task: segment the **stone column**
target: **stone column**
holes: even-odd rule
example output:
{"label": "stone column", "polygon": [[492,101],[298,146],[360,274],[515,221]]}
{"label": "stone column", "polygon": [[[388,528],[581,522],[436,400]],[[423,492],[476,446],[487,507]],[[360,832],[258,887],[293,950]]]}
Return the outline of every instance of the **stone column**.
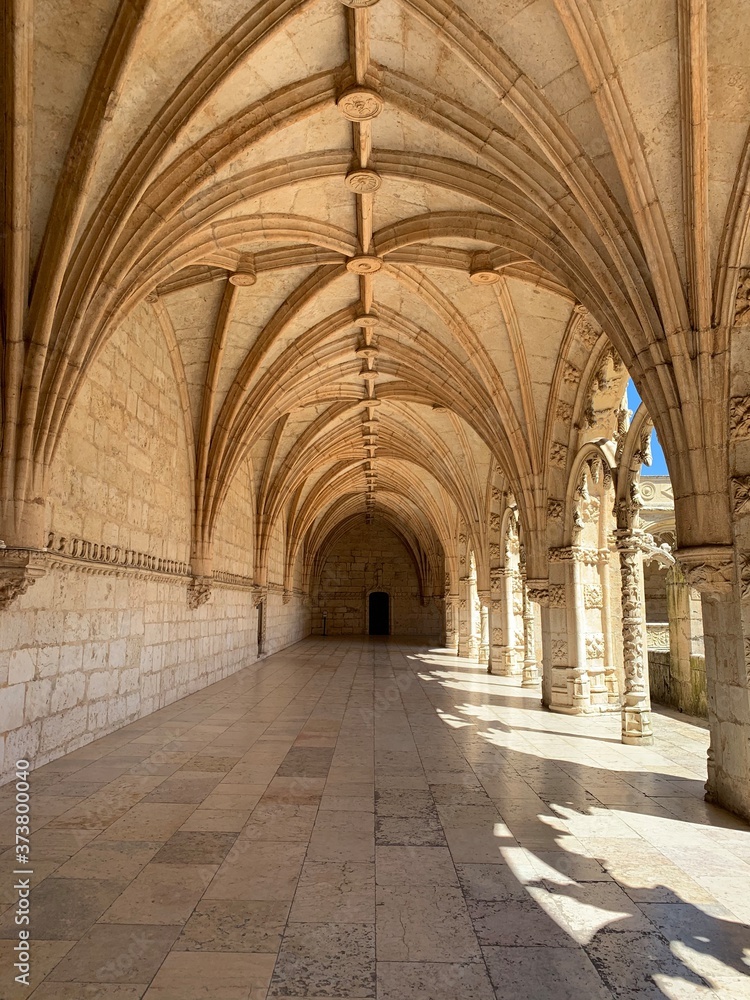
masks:
{"label": "stone column", "polygon": [[689,585],[699,591],[702,597],[708,708],[711,742],[708,754],[708,778],[705,797],[750,820],[750,670],[745,649],[750,645],[748,623],[743,623],[743,602],[750,602],[750,560],[741,554],[737,583],[735,582],[734,547],[716,545],[678,550],[676,555]]}
{"label": "stone column", "polygon": [[616,530],[616,537],[621,569],[624,678],[625,684],[622,707],[622,742],[631,745],[649,745],[653,743],[647,662],[643,589],[642,552],[638,533],[631,529]]}
{"label": "stone column", "polygon": [[535,619],[533,607],[529,598],[529,592],[526,579],[523,583],[523,611],[524,633],[524,658],[522,687],[528,688],[537,686],[540,679],[536,658],[535,645]]}
{"label": "stone column", "polygon": [[696,716],[706,716],[706,672],[703,633],[703,617],[699,594],[692,592],[679,565],[675,564],[667,574],[666,590],[669,628],[670,682],[674,697],[673,705],[686,713]]}
{"label": "stone column", "polygon": [[469,582],[467,578],[462,578],[459,583],[458,618],[458,632],[457,653],[459,657],[465,658],[469,656],[470,623],[469,604]]}
{"label": "stone column", "polygon": [[598,567],[602,597],[602,608],[601,612],[604,641],[604,679],[607,692],[608,705],[613,709],[620,708],[620,699],[617,680],[616,660],[613,639],[612,606],[612,593],[610,567],[610,549],[605,549],[600,552]]}
{"label": "stone column", "polygon": [[516,672],[516,657],[513,584],[513,570],[507,565],[502,572],[504,613],[505,611],[503,659],[500,671],[504,676],[513,676]]}
{"label": "stone column", "polygon": [[489,591],[479,591],[478,596],[480,607],[480,638],[478,654],[479,663],[487,665],[487,673],[492,674],[491,651],[491,596]]}
{"label": "stone column", "polygon": [[458,597],[455,595],[447,595],[445,599],[445,616],[446,648],[456,651],[458,646],[458,624],[457,619]]}
{"label": "stone column", "polygon": [[582,574],[581,551],[573,549],[572,554],[572,586],[575,647],[576,651],[575,664],[570,670],[571,701],[573,712],[584,713],[591,709],[590,681],[587,668],[586,627]]}

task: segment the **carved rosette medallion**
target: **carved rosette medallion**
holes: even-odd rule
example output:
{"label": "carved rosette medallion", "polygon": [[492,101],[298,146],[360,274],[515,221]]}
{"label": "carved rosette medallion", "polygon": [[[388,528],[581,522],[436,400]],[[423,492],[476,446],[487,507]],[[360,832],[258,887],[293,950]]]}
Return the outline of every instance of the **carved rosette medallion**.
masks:
{"label": "carved rosette medallion", "polygon": [[360,122],[372,120],[382,112],[384,105],[383,98],[372,88],[361,86],[355,86],[347,90],[338,98],[337,105],[344,117],[353,122]]}
{"label": "carved rosette medallion", "polygon": [[360,194],[366,194],[373,193],[381,187],[382,180],[379,174],[375,171],[371,169],[359,169],[350,172],[345,179],[345,183],[348,188],[355,193]]}
{"label": "carved rosette medallion", "polygon": [[492,269],[484,268],[470,271],[469,279],[471,283],[478,286],[483,285],[489,285],[497,283],[500,279],[500,274]]}
{"label": "carved rosette medallion", "polygon": [[380,1],[378,0],[341,0],[342,4],[350,8],[358,9],[373,6]]}
{"label": "carved rosette medallion", "polygon": [[352,273],[363,275],[368,274],[373,274],[381,270],[383,263],[381,259],[376,256],[363,254],[349,259],[346,265],[348,271]]}

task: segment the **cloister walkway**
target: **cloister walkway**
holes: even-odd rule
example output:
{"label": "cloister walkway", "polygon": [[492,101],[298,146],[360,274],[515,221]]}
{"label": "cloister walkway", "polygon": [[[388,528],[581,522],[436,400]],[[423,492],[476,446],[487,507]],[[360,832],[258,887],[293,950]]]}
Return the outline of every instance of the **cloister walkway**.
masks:
{"label": "cloister walkway", "polygon": [[[415,640],[311,638],[35,771],[32,776],[32,990],[13,983],[13,854],[3,853],[1,998],[44,1000],[260,1000],[267,997],[402,1000],[604,1000],[608,998],[750,998],[750,828],[702,800],[708,732],[675,714],[656,713],[654,748],[631,748],[619,743],[619,717],[575,718],[543,712],[535,692]],[[3,842],[11,842],[10,787],[1,791]]]}

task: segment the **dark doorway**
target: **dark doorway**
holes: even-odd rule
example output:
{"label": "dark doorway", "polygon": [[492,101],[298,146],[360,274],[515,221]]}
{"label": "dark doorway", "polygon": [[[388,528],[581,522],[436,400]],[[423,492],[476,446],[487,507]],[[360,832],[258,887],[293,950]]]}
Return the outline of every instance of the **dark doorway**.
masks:
{"label": "dark doorway", "polygon": [[388,594],[384,592],[374,592],[369,595],[369,635],[390,635],[390,599]]}

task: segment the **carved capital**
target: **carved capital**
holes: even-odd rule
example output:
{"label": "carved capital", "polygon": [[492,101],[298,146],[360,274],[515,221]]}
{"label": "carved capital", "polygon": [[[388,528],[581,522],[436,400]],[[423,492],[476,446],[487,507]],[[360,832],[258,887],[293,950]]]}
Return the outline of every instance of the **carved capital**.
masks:
{"label": "carved capital", "polygon": [[39,557],[40,553],[36,550],[24,549],[2,548],[0,552],[0,610],[7,608],[19,597],[25,594],[36,581],[45,574],[46,570]]}
{"label": "carved capital", "polygon": [[731,593],[733,584],[734,554],[731,546],[700,546],[678,550],[676,556],[688,584],[709,599],[717,600]]}
{"label": "carved capital", "polygon": [[202,577],[193,577],[189,583],[187,597],[188,607],[192,610],[196,610],[208,601],[212,592],[212,587],[211,582],[208,578]]}
{"label": "carved capital", "polygon": [[549,588],[549,581],[545,579],[529,579],[526,584],[528,599],[532,602],[539,604],[541,606],[548,606],[550,593]]}

